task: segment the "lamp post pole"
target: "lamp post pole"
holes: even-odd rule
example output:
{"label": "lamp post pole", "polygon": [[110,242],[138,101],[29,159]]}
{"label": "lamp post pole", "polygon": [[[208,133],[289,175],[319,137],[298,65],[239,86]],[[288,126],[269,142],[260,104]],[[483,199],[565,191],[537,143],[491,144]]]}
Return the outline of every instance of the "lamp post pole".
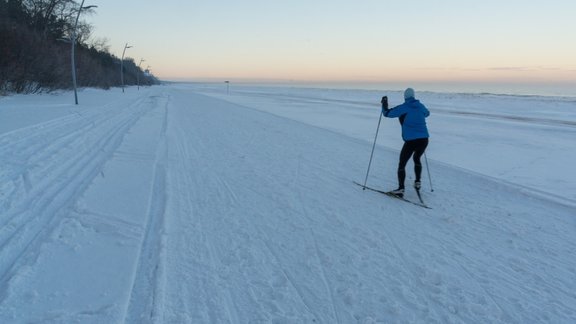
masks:
{"label": "lamp post pole", "polygon": [[131,48],[133,46],[128,46],[128,44],[127,42],[124,48],[121,60],[121,81],[122,91],[124,94],[124,83],[123,70],[123,66],[124,56],[127,48]]}
{"label": "lamp post pole", "polygon": [[79,7],[73,30],[72,29],[71,44],[71,60],[72,78],[74,93],[75,100],[75,104],[78,105],[77,86],[76,70],[75,61],[75,52],[76,34],[77,26],[80,14],[83,8],[84,9],[96,8],[97,6],[93,5],[85,7],[83,5],[85,0],[82,0],[80,7]]}

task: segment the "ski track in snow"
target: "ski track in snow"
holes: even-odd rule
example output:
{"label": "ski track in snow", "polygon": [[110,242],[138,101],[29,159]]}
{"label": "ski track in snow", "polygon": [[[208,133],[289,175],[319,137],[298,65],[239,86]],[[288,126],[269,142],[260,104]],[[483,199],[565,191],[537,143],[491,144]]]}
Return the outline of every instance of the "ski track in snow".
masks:
{"label": "ski track in snow", "polygon": [[[36,251],[33,244],[49,235],[58,222],[59,213],[71,205],[77,197],[77,193],[82,191],[100,171],[102,166],[120,142],[122,137],[129,128],[148,107],[142,107],[142,100],[139,100],[119,116],[113,108],[106,108],[94,115],[82,116],[35,126],[27,130],[31,135],[20,135],[20,132],[14,132],[2,138],[2,156],[9,156],[18,161],[12,164],[13,168],[7,168],[0,181],[4,183],[11,183],[11,190],[8,194],[7,204],[3,206],[0,237],[2,282],[6,282],[29,257],[33,259]],[[50,163],[57,156],[59,163]],[[29,249],[32,255],[23,257]]]}
{"label": "ski track in snow", "polygon": [[162,278],[164,274],[164,267],[162,255],[164,246],[163,237],[166,202],[166,173],[167,145],[166,140],[168,105],[168,101],[163,108],[164,111],[161,130],[157,145],[153,175],[153,184],[145,230],[145,234],[143,238],[135,274],[134,282],[126,315],[125,322],[134,323],[149,323],[157,322],[162,313],[162,304],[159,299],[162,295]]}
{"label": "ski track in snow", "polygon": [[12,163],[2,171],[1,182],[4,186],[3,195],[8,198],[2,206],[2,224],[0,232],[0,275],[3,301],[11,291],[10,285],[28,271],[38,259],[44,243],[53,239],[58,227],[67,220],[67,216],[79,196],[102,170],[103,165],[108,161],[128,131],[153,105],[146,102],[149,98],[139,98],[119,112],[116,105],[105,106],[98,110],[82,112],[8,133],[2,136],[2,149],[1,156],[8,157]]}
{"label": "ski track in snow", "polygon": [[[371,143],[174,86],[153,88],[95,108],[81,110],[0,134],[0,292],[0,322],[99,323],[492,323],[569,323],[576,319],[576,254],[574,209],[508,183],[431,160],[436,191],[422,193],[431,211],[355,187],[351,182],[363,177]],[[392,185],[397,152],[378,147],[368,185],[383,188]],[[330,99],[287,96],[286,100],[301,104]],[[359,104],[355,101],[333,100],[333,104]],[[276,94],[255,93],[265,99]],[[408,199],[416,199],[416,194],[408,190]]]}

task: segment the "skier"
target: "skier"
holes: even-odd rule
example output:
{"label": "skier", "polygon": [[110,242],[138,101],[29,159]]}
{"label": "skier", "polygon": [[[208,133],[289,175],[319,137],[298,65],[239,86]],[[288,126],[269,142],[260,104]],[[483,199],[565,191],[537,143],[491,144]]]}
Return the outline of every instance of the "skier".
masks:
{"label": "skier", "polygon": [[420,161],[421,156],[423,155],[428,144],[429,135],[425,119],[429,116],[430,112],[419,100],[415,99],[415,91],[411,88],[407,88],[404,92],[404,96],[405,102],[391,109],[388,108],[388,102],[386,96],[381,99],[382,111],[385,117],[392,118],[398,118],[402,127],[402,137],[405,142],[400,153],[399,163],[397,173],[399,186],[398,189],[389,192],[399,197],[403,197],[405,189],[404,185],[406,174],[405,168],[411,156],[413,156],[415,176],[416,178],[414,184],[415,189],[419,191],[421,187],[421,181],[422,165]]}

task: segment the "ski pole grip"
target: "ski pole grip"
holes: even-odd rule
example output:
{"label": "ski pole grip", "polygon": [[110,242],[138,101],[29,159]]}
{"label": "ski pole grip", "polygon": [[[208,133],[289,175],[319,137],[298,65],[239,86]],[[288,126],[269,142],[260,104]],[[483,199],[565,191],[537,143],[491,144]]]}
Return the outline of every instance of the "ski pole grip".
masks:
{"label": "ski pole grip", "polygon": [[388,109],[388,98],[387,96],[383,96],[381,100],[383,110],[384,109]]}

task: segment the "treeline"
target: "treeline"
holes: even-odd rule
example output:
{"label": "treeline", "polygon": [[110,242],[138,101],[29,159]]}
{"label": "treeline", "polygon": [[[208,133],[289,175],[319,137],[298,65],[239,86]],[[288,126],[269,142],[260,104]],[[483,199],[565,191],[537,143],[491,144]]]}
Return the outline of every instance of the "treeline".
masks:
{"label": "treeline", "polygon": [[[73,0],[0,0],[0,94],[9,92],[30,93],[72,88],[71,46],[72,32],[80,4]],[[120,70],[120,59],[109,53],[109,49],[105,39],[96,40],[88,44],[91,31],[91,26],[80,19],[76,31],[75,61],[77,82],[77,87],[97,87],[106,89],[121,85]],[[159,83],[154,76],[140,69],[131,58],[124,59],[124,85],[149,85]],[[89,13],[91,9],[82,9],[82,15]]]}

